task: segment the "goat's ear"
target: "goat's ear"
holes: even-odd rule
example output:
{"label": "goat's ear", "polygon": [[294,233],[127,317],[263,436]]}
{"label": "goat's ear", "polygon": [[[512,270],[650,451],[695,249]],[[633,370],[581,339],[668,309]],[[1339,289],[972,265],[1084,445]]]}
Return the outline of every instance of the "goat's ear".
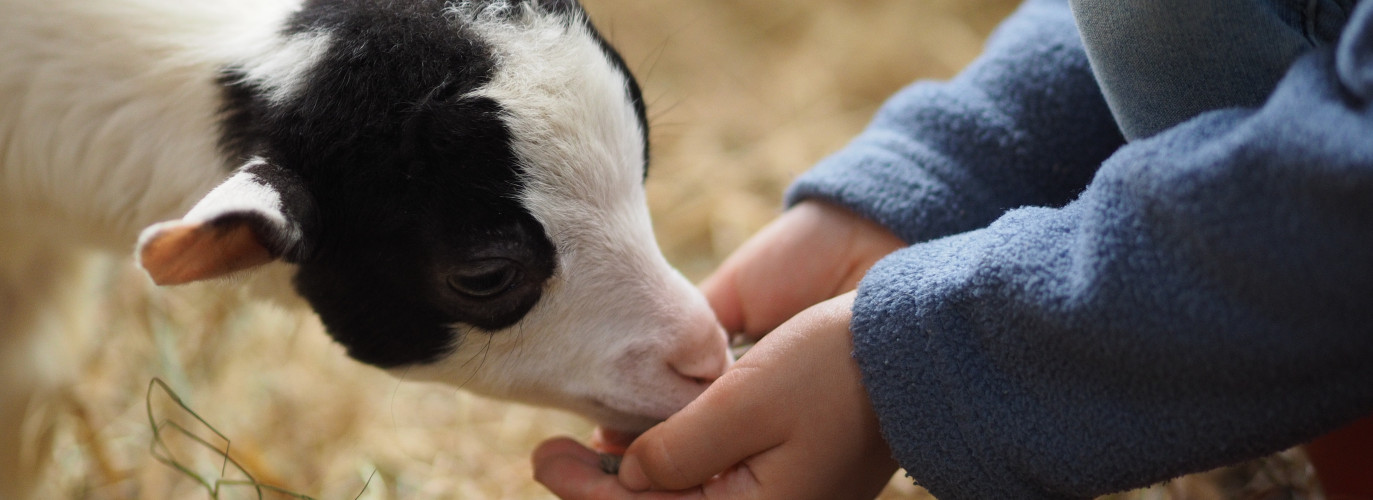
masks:
{"label": "goat's ear", "polygon": [[207,194],[181,219],[157,223],[143,230],[140,236],[136,253],[140,264],[158,285],[174,285],[215,278],[262,265],[280,258],[296,261],[306,254],[306,238],[314,213],[314,202],[297,174],[255,158],[243,166],[230,178]]}

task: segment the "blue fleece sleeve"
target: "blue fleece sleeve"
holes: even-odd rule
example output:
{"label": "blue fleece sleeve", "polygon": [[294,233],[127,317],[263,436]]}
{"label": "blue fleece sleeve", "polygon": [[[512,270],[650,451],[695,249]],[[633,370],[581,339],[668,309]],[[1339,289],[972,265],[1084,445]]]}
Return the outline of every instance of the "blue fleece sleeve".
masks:
{"label": "blue fleece sleeve", "polygon": [[886,101],[868,128],[843,149],[823,161],[796,181],[787,194],[788,205],[807,198],[821,198],[840,204],[888,227],[907,242],[918,242],[983,227],[1010,208],[1029,205],[1062,206],[1081,192],[1101,162],[1124,142],[1091,72],[1066,0],[1028,0],[990,38],[982,56],[950,82],[917,82]]}
{"label": "blue fleece sleeve", "polygon": [[1373,412],[1373,172],[1373,3],[1357,9],[1339,45],[1311,53],[1298,61],[1261,109],[1212,111],[1149,139],[1126,145],[1104,163],[1082,195],[1064,207],[1013,209],[985,228],[909,247],[879,262],[861,283],[854,309],[855,352],[886,440],[910,475],[940,499],[1083,498],[1134,487],[1284,449]]}

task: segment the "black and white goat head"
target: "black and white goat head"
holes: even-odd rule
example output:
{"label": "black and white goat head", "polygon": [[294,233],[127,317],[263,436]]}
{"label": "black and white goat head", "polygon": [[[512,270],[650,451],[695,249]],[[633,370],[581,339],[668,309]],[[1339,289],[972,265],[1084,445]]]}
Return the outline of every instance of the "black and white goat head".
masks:
{"label": "black and white goat head", "polygon": [[[139,262],[159,285],[219,278],[277,260],[295,267],[293,285],[351,357],[413,379],[445,382],[491,396],[572,410],[614,431],[639,432],[684,406],[730,364],[726,338],[700,293],[665,261],[654,241],[643,185],[649,156],[644,101],[630,71],[573,0],[450,1],[438,0],[309,0],[286,9],[274,25],[171,56],[206,57],[230,53],[204,81],[217,91],[217,130],[206,130],[229,172],[214,165],[182,165],[179,171],[149,173],[147,189],[162,200],[184,198],[194,202],[188,212],[142,211],[139,217],[153,217],[137,240]],[[224,181],[209,191],[171,193],[176,175],[215,176]]]}

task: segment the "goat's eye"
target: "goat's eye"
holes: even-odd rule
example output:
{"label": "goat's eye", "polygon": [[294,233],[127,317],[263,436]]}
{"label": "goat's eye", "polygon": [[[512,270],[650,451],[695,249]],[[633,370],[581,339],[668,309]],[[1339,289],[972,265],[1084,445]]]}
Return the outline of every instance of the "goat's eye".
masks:
{"label": "goat's eye", "polygon": [[515,262],[505,259],[493,258],[469,262],[452,272],[447,279],[448,285],[455,291],[470,298],[479,299],[491,298],[501,294],[513,288],[518,282],[522,272],[519,266]]}

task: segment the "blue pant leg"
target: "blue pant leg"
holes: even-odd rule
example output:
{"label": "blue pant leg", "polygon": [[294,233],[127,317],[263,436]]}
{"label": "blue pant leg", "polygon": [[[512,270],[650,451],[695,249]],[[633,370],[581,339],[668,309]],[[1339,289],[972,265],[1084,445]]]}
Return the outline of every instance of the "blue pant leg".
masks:
{"label": "blue pant leg", "polygon": [[1130,140],[1147,137],[1209,110],[1238,106],[1257,106],[1263,102],[1291,63],[1306,50],[1335,40],[1356,0],[1071,0],[1071,5],[1094,73],[1123,134]]}

